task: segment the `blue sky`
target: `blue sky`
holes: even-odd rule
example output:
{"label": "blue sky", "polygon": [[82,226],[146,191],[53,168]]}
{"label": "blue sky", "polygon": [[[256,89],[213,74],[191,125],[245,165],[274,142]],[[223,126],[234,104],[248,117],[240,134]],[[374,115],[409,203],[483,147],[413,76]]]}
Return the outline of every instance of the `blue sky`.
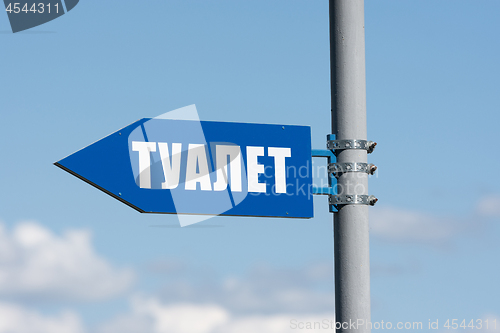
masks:
{"label": "blue sky", "polygon": [[[56,161],[138,119],[155,116],[194,103],[202,120],[311,125],[313,148],[323,148],[330,128],[328,1],[297,1],[99,1],[83,0],[70,13],[26,32],[11,34],[6,13],[0,16],[2,59],[0,66],[0,150],[2,154],[0,202],[0,314],[0,332],[55,332],[54,326],[71,333],[163,332],[291,332],[289,322],[293,317],[307,321],[333,318],[332,217],[328,212],[326,197],[315,198],[315,218],[308,220],[218,217],[188,228],[179,228],[176,216],[142,215],[52,165]],[[499,73],[499,1],[367,0],[365,4],[368,138],[379,143],[369,160],[380,168],[370,182],[370,192],[380,199],[371,212],[372,321],[423,321],[440,319],[440,332],[445,319],[496,320],[500,332],[500,290],[498,286],[500,245],[500,185],[497,129],[500,122]]]}

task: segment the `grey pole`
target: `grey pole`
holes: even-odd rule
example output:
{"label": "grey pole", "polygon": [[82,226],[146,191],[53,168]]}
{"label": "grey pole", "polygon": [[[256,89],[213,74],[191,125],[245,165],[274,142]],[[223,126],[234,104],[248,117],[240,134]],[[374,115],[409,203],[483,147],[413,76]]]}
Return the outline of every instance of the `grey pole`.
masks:
{"label": "grey pole", "polygon": [[[336,140],[353,139],[367,140],[366,117],[365,41],[364,24],[364,0],[329,0],[330,10],[331,85],[332,111],[332,133],[336,134]],[[370,325],[365,324],[370,321],[370,281],[368,205],[342,205],[334,215],[335,311],[337,325],[341,325],[337,332],[371,332]],[[343,173],[338,179],[338,194],[368,194],[368,175],[364,173]],[[347,149],[337,151],[337,163],[356,162],[367,162],[367,150]],[[352,326],[354,322],[365,325]]]}

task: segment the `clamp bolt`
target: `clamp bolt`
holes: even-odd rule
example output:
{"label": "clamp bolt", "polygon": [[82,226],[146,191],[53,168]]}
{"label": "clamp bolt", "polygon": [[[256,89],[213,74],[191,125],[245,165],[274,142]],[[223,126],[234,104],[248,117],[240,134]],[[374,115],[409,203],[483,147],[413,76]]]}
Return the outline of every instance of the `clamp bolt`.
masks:
{"label": "clamp bolt", "polygon": [[374,175],[375,171],[379,168],[373,164],[369,164],[368,168],[368,172],[370,175]]}
{"label": "clamp bolt", "polygon": [[368,144],[367,153],[372,153],[377,145],[377,143],[372,141],[369,141]]}

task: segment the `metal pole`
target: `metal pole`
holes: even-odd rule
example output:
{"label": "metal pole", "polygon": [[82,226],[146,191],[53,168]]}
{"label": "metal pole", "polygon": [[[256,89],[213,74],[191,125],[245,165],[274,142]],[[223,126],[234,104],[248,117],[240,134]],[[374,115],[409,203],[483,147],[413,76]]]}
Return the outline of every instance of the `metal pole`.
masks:
{"label": "metal pole", "polygon": [[[367,140],[366,117],[365,41],[364,24],[364,0],[329,0],[330,10],[331,85],[332,111],[332,133],[336,134],[336,140],[353,139]],[[337,332],[354,332],[361,333],[370,332],[370,310],[370,282],[368,205],[342,205],[334,216],[335,306],[336,323],[341,326]],[[338,179],[338,194],[368,194],[368,175],[364,173],[344,173]],[[358,162],[367,162],[367,150],[347,149],[338,151],[337,156],[337,163]]]}

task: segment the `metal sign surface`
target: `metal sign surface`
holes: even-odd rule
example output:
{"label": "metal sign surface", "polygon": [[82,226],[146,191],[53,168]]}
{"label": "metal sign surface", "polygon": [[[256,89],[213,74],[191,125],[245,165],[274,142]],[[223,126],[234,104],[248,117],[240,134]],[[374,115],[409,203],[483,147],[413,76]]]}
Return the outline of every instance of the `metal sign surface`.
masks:
{"label": "metal sign surface", "polygon": [[157,119],[142,119],[55,163],[56,165],[143,213],[159,213],[246,216],[303,218],[313,218],[311,159],[311,134],[309,126],[298,126]]}

